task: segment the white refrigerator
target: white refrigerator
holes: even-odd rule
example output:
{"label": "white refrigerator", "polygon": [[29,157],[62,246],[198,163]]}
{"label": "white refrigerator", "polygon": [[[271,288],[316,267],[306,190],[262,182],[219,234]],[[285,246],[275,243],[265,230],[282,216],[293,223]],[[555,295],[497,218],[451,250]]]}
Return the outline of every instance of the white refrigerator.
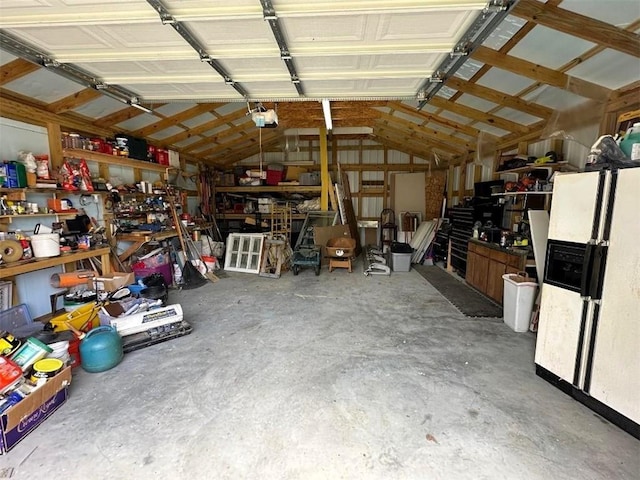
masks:
{"label": "white refrigerator", "polygon": [[551,208],[544,280],[542,290],[535,358],[536,373],[636,437],[640,437],[640,167],[619,170],[556,175]]}

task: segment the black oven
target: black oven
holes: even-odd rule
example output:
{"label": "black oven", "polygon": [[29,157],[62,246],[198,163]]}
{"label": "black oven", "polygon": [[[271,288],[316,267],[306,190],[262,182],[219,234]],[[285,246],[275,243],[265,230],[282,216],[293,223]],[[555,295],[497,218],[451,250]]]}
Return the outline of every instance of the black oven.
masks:
{"label": "black oven", "polygon": [[576,292],[581,292],[583,275],[583,270],[585,266],[585,258],[587,254],[587,245],[578,243],[569,242],[554,240],[549,240],[547,246],[544,282],[553,285]]}

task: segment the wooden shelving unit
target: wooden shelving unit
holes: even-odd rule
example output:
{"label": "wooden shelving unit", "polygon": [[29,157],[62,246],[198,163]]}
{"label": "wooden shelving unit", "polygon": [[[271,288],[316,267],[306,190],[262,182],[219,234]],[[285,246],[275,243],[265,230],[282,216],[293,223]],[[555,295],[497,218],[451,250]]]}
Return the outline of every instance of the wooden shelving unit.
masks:
{"label": "wooden shelving unit", "polygon": [[68,158],[83,159],[88,161],[92,161],[109,164],[151,171],[164,172],[168,169],[174,169],[176,168],[165,165],[161,165],[149,162],[114,155],[110,155],[81,149],[62,149],[63,157]]}
{"label": "wooden shelving unit", "polygon": [[215,187],[215,193],[321,193],[322,186],[282,185],[276,186],[221,186]]}

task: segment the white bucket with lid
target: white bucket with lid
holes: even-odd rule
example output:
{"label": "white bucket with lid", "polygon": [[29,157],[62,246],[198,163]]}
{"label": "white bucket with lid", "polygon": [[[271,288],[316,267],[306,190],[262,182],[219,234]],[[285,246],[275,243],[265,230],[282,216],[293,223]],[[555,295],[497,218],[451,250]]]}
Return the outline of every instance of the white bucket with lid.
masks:
{"label": "white bucket with lid", "polygon": [[49,234],[39,234],[31,236],[31,242],[33,253],[36,258],[41,258],[52,257],[60,255],[60,239],[59,234],[55,233]]}

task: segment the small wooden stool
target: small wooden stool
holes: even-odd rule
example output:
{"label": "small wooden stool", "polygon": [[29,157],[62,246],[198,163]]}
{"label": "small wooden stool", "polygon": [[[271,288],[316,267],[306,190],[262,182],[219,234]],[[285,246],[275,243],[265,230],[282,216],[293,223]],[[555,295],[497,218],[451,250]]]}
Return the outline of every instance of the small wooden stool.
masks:
{"label": "small wooden stool", "polygon": [[329,266],[329,273],[335,268],[347,268],[350,273],[352,272],[352,267],[351,258],[349,257],[343,258],[345,257],[330,257]]}

